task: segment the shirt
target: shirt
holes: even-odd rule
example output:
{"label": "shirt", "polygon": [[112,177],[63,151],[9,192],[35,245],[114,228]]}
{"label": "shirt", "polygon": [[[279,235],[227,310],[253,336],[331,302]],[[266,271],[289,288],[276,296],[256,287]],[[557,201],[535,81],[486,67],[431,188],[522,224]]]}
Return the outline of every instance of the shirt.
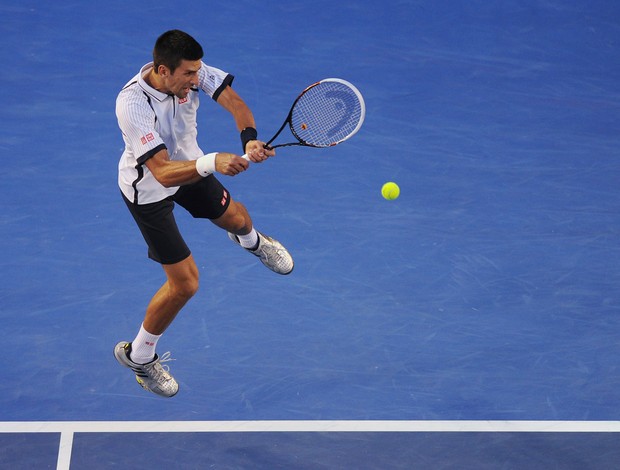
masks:
{"label": "shirt", "polygon": [[139,73],[124,86],[116,99],[116,114],[125,145],[125,149],[118,163],[118,184],[126,198],[136,204],[146,204],[160,201],[176,193],[179,187],[164,187],[155,178],[144,163],[162,149],[167,149],[171,160],[195,160],[204,154],[197,144],[197,110],[199,106],[199,91],[201,90],[216,101],[221,93],[234,80],[233,76],[221,70],[202,63],[198,74],[199,84],[197,89],[191,89],[187,97],[181,99],[175,96],[160,92],[146,83],[143,77],[154,67],[152,62],[142,67]]}

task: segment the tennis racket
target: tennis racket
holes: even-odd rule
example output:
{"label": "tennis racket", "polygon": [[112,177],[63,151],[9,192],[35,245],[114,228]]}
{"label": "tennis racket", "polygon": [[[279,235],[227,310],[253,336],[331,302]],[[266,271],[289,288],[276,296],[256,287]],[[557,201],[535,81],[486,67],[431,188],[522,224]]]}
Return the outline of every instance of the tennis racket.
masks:
{"label": "tennis racket", "polygon": [[[362,126],[365,116],[365,105],[362,95],[356,87],[347,81],[336,78],[328,78],[315,83],[307,87],[295,100],[283,124],[273,137],[265,144],[265,148],[271,149],[288,146],[303,146],[321,148],[334,146],[347,140],[357,133]],[[296,141],[271,145],[287,125]],[[242,157],[249,160],[247,154]]]}

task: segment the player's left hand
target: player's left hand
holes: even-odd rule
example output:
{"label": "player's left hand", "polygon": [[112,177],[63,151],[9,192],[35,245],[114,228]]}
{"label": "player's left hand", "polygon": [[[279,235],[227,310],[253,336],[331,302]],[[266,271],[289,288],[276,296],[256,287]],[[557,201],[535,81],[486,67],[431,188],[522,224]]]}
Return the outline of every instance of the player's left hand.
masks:
{"label": "player's left hand", "polygon": [[222,152],[218,152],[215,161],[215,168],[218,173],[229,176],[234,176],[248,169],[250,165],[248,161],[238,155]]}
{"label": "player's left hand", "polygon": [[264,161],[276,154],[275,149],[267,149],[264,147],[265,143],[261,141],[257,140],[253,140],[248,142],[246,146],[246,152],[250,160],[255,163],[259,163]]}

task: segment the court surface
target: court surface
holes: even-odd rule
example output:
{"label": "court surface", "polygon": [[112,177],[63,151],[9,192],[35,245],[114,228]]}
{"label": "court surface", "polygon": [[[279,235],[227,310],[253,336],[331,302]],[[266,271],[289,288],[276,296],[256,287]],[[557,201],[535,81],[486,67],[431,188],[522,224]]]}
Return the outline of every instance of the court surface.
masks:
{"label": "court surface", "polygon": [[[398,1],[234,2],[56,2],[3,0],[0,7],[3,106],[0,114],[1,184],[0,330],[4,353],[0,400],[0,469],[92,469],[144,465],[152,468],[213,469],[616,468],[620,459],[620,162],[620,4],[612,1]],[[262,139],[267,139],[279,126],[295,96],[308,84],[330,76],[352,81],[366,98],[367,118],[361,131],[350,141],[330,149],[279,149],[277,157],[236,177],[221,177],[233,196],[247,206],[258,229],[282,241],[296,259],[295,271],[285,278],[271,273],[214,227],[177,211],[177,220],[200,268],[201,288],[159,343],[160,352],[172,351],[171,369],[180,384],[180,393],[169,401],[144,392],[111,355],[114,344],[134,337],[148,300],[164,280],[161,268],[147,258],[144,243],[119,196],[115,171],[123,145],[114,114],[115,94],[149,59],[156,36],[172,27],[186,30],[203,44],[206,62],[236,75],[233,85],[253,109]],[[240,151],[239,137],[228,114],[204,97],[199,112],[199,141],[204,151]],[[401,187],[401,198],[389,202],[379,196],[382,183],[395,180]]]}

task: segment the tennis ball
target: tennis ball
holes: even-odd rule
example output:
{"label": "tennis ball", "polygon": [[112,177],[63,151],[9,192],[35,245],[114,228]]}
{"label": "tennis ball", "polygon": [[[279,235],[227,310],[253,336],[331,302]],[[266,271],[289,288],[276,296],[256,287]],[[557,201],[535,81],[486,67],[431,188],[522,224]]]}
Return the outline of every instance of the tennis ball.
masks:
{"label": "tennis ball", "polygon": [[396,183],[392,182],[387,182],[382,186],[381,191],[382,196],[387,200],[393,200],[398,198],[400,194],[400,188]]}

